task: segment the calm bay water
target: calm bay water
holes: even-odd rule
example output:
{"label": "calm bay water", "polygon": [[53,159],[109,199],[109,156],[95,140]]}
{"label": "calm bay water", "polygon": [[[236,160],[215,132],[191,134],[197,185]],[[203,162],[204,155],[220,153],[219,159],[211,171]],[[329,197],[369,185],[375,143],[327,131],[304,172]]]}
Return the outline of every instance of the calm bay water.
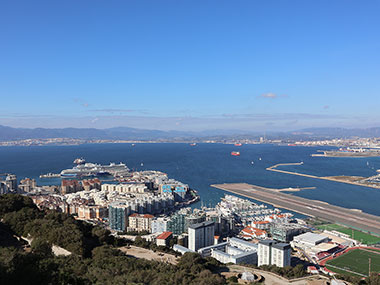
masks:
{"label": "calm bay water", "polygon": [[[36,178],[39,185],[58,184],[60,179],[39,179],[38,175],[50,172],[57,173],[64,169],[73,167],[73,160],[78,157],[83,157],[89,162],[105,164],[112,162],[125,162],[129,168],[137,170],[159,170],[167,173],[170,177],[188,184],[199,192],[203,204],[214,206],[226,192],[210,187],[210,184],[220,183],[243,182],[268,187],[278,188],[293,187],[316,187],[316,189],[300,191],[292,194],[311,199],[316,199],[340,206],[359,209],[372,214],[380,215],[380,189],[376,189],[285,174],[267,171],[266,168],[275,164],[304,161],[304,165],[280,167],[283,169],[320,176],[339,175],[349,175],[370,176],[376,174],[376,170],[380,168],[380,158],[335,158],[311,157],[310,155],[320,149],[328,149],[319,147],[298,147],[267,145],[245,145],[238,147],[232,145],[216,144],[199,144],[193,147],[188,144],[137,144],[133,147],[129,144],[97,144],[73,146],[13,147],[0,147],[0,173],[8,172],[16,174],[19,179],[26,177]],[[242,152],[240,157],[231,156],[230,152],[235,150]],[[195,206],[201,206],[199,201]]]}

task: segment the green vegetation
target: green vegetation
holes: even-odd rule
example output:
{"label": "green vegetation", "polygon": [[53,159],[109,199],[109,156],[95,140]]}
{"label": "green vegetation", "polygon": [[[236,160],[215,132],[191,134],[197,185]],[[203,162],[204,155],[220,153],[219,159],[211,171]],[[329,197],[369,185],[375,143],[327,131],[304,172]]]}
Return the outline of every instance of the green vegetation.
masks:
{"label": "green vegetation", "polygon": [[[380,272],[380,251],[372,250],[368,250],[356,249],[352,250],[345,254],[327,262],[326,267],[332,271],[342,274],[353,275],[360,276],[360,274],[368,276],[369,272],[369,257],[371,260],[371,272]],[[355,273],[360,273],[356,275]]]}
{"label": "green vegetation", "polygon": [[298,264],[298,265],[294,267],[288,266],[281,268],[274,265],[263,265],[259,267],[261,269],[267,271],[272,272],[281,276],[285,277],[289,279],[299,278],[308,275],[302,264]]}
{"label": "green vegetation", "polygon": [[318,225],[323,225],[328,224],[328,222],[320,219],[316,217],[309,217],[311,218],[307,218],[306,221],[309,225],[317,226]]}
{"label": "green vegetation", "polygon": [[375,236],[364,232],[346,227],[341,225],[335,224],[327,224],[323,225],[319,225],[315,227],[319,228],[317,229],[324,230],[334,231],[333,230],[349,235],[352,238],[364,244],[370,245],[378,243],[380,243],[380,237]]}
{"label": "green vegetation", "polygon": [[125,231],[120,235],[127,235],[138,236],[142,236],[150,234],[150,232],[146,231]]}
{"label": "green vegetation", "polygon": [[[122,242],[111,237],[109,231],[74,219],[70,216],[52,211],[41,211],[35,207],[30,199],[17,195],[1,195],[0,200],[0,258],[0,284],[226,284],[226,280],[218,273],[221,264],[213,258],[203,258],[199,255],[194,253],[188,253],[181,257],[177,265],[128,257],[113,246],[120,246]],[[69,256],[53,256],[51,249],[53,243],[74,253]],[[29,236],[33,238],[30,249],[23,250],[23,245],[14,236]],[[142,243],[148,247],[155,247],[150,243],[145,243],[141,238],[137,238],[136,244]]]}
{"label": "green vegetation", "polygon": [[291,266],[286,266],[282,268],[274,265],[263,265],[259,267],[257,266],[247,264],[244,266],[271,272],[286,278],[291,279],[303,277],[308,275],[308,274],[301,263],[293,267]]}
{"label": "green vegetation", "polygon": [[178,266],[157,262],[131,258],[124,255],[121,251],[114,249],[109,246],[101,246],[95,248],[92,252],[92,258],[85,258],[75,255],[64,257],[55,257],[48,253],[35,251],[31,253],[25,253],[19,250],[7,248],[0,248],[0,283],[3,284],[159,284],[225,284],[226,282],[222,276],[211,272],[219,265],[213,260],[202,259],[198,254],[185,254],[180,260]]}
{"label": "green vegetation", "polygon": [[4,226],[8,227],[15,235],[33,239],[38,238],[50,244],[54,244],[64,248],[73,253],[83,256],[90,256],[92,248],[105,244],[112,244],[116,241],[110,236],[110,232],[100,227],[95,227],[82,221],[75,220],[72,216],[54,211],[40,211],[33,203],[31,199],[18,195],[2,195],[0,198],[0,217]]}

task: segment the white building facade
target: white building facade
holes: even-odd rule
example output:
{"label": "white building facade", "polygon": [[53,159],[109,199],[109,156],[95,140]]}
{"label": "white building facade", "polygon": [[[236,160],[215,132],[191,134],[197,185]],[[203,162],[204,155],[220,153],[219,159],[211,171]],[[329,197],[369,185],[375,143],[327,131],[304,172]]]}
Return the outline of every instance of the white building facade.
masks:
{"label": "white building facade", "polygon": [[200,248],[206,247],[214,244],[214,237],[215,229],[214,222],[208,221],[207,222],[203,222],[198,224],[196,224],[189,226],[188,230],[189,238],[189,249],[191,250],[196,251]]}
{"label": "white building facade", "polygon": [[258,266],[265,265],[275,265],[279,267],[289,266],[291,258],[291,248],[289,244],[285,243],[279,243],[273,240],[263,240],[259,242],[258,249]]}

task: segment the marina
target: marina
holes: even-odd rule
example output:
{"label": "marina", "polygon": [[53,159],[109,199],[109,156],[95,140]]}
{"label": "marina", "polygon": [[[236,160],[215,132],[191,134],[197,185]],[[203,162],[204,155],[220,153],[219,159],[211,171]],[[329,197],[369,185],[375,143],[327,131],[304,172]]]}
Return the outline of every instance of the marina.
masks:
{"label": "marina", "polygon": [[244,183],[232,183],[230,184],[219,184],[211,185],[212,187],[223,190],[246,197],[267,203],[277,207],[283,208],[306,215],[320,218],[327,221],[338,223],[380,235],[380,217],[362,212],[333,205],[327,203],[322,201],[312,200],[299,197],[289,194],[282,193],[277,190]]}

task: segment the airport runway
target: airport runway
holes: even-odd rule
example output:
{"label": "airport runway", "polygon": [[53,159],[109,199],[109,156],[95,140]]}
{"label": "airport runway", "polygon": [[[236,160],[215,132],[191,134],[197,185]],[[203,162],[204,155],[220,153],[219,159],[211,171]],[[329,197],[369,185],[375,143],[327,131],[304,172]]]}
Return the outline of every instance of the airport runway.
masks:
{"label": "airport runway", "polygon": [[283,208],[306,215],[320,218],[331,222],[335,222],[380,235],[380,217],[362,212],[357,210],[349,209],[333,205],[320,201],[307,199],[289,194],[282,193],[276,189],[271,189],[244,183],[238,183],[234,184],[222,184],[210,185],[213,187],[220,189],[270,204],[275,205],[273,206]]}

